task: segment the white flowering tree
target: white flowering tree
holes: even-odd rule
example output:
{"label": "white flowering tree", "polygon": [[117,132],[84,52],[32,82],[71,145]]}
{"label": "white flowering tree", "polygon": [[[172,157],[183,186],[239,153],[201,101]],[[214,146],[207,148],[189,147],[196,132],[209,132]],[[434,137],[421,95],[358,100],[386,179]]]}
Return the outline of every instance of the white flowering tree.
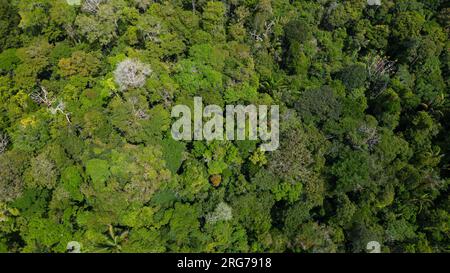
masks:
{"label": "white flowering tree", "polygon": [[147,78],[152,72],[151,67],[135,59],[126,59],[118,64],[116,69],[114,72],[114,76],[115,80],[119,87],[121,91],[123,91],[134,88],[138,88],[143,87],[145,83]]}
{"label": "white flowering tree", "polygon": [[228,221],[232,219],[232,209],[229,205],[224,202],[220,202],[214,211],[206,216],[206,221],[209,223],[214,223],[220,221]]}

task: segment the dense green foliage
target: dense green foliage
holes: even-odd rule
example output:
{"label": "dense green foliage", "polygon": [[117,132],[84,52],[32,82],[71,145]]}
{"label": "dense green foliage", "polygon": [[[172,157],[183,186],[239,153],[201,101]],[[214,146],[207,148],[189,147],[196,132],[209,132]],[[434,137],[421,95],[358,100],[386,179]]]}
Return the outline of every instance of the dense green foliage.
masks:
{"label": "dense green foliage", "polygon": [[[0,0],[0,252],[65,252],[69,241],[79,241],[83,252],[364,252],[369,241],[380,241],[383,252],[446,252],[450,250],[449,223],[450,129],[449,125],[450,7],[446,0],[382,0],[381,6],[368,5],[367,0],[227,0],[219,1],[197,0],[73,0]],[[279,150],[272,152],[262,152],[257,141],[211,141],[176,142],[170,135],[172,106],[179,104],[193,105],[193,96],[201,96],[205,104],[231,104],[280,105],[281,138]],[[130,81],[126,71],[134,71],[136,77]]]}

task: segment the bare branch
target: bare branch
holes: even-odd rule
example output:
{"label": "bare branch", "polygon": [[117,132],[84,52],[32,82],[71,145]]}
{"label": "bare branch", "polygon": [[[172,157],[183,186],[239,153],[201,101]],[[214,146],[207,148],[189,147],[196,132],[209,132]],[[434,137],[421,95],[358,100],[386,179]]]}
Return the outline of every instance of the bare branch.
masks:
{"label": "bare branch", "polygon": [[395,69],[396,62],[386,59],[388,58],[377,55],[375,56],[370,56],[367,65],[367,71],[369,79],[373,82],[371,93],[371,97],[376,98],[382,94],[386,89],[388,85],[389,81],[389,75],[393,73]]}
{"label": "bare branch", "polygon": [[4,153],[6,150],[7,145],[8,147],[9,142],[9,138],[4,134],[0,134],[0,154]]}
{"label": "bare branch", "polygon": [[136,108],[136,106],[138,103],[138,99],[139,98],[133,97],[129,99],[132,107],[133,115],[138,119],[143,120],[147,120],[149,117],[149,115],[145,112],[146,111],[139,108]]}
{"label": "bare branch", "polygon": [[359,132],[364,134],[365,136],[366,143],[371,151],[373,149],[380,141],[380,137],[378,133],[377,128],[370,127],[366,125],[361,125],[358,130]]}
{"label": "bare branch", "polygon": [[250,34],[253,39],[258,42],[259,42],[263,41],[263,37],[262,39],[261,35],[257,34],[255,30],[250,33]]}
{"label": "bare branch", "polygon": [[45,105],[52,115],[57,115],[55,114],[60,113],[64,115],[69,124],[71,123],[70,117],[70,113],[65,111],[65,103],[61,101],[59,101],[57,105],[53,107],[53,105],[56,101],[56,99],[51,98],[47,90],[42,86],[40,86],[40,90],[38,91],[33,92],[30,96],[32,100],[41,105]]}
{"label": "bare branch", "polygon": [[51,107],[51,105],[56,101],[49,98],[49,94],[47,90],[43,87],[41,86],[39,91],[37,91],[33,92],[30,96],[32,100],[36,102],[38,104],[43,104],[47,106],[47,107]]}
{"label": "bare branch", "polygon": [[386,57],[382,57],[378,55],[377,56],[371,57],[367,66],[368,72],[369,77],[372,79],[377,79],[390,74],[394,71],[396,62],[388,60]]}
{"label": "bare branch", "polygon": [[98,10],[101,3],[105,1],[106,0],[85,0],[82,6],[82,11],[90,13],[97,13]]}
{"label": "bare branch", "polygon": [[69,124],[71,123],[70,117],[70,113],[65,111],[65,103],[61,101],[59,101],[59,103],[54,107],[49,108],[49,111],[54,115],[58,113],[58,112],[64,115]]}

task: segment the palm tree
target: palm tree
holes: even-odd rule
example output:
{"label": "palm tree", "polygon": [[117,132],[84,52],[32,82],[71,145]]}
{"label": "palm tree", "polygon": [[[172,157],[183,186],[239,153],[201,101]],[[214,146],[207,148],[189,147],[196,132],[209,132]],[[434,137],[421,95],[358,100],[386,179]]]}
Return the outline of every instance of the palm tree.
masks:
{"label": "palm tree", "polygon": [[418,213],[420,213],[422,210],[424,206],[428,205],[432,205],[434,203],[429,195],[430,194],[423,194],[417,198],[411,199],[411,202],[419,205],[419,209]]}
{"label": "palm tree", "polygon": [[106,235],[106,240],[102,243],[97,246],[97,250],[96,252],[119,253],[122,251],[122,243],[126,241],[128,239],[127,237],[129,233],[126,229],[125,231],[115,228],[110,224],[108,226],[108,231]]}

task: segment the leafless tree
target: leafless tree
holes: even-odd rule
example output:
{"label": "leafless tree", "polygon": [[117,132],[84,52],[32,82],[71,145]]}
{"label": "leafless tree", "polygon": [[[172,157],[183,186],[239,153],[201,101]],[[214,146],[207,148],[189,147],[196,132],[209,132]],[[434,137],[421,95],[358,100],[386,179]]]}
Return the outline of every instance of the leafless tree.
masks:
{"label": "leafless tree", "polygon": [[257,42],[261,42],[270,38],[270,37],[273,32],[273,27],[277,24],[278,20],[278,19],[274,20],[269,21],[271,22],[265,21],[264,24],[264,31],[260,31],[263,33],[258,33],[258,31],[257,30],[253,30],[250,34],[251,38],[255,40]]}
{"label": "leafless tree", "polygon": [[381,0],[367,0],[367,4],[370,6],[381,6]]}
{"label": "leafless tree", "polygon": [[6,147],[8,146],[9,142],[9,141],[8,137],[4,134],[0,134],[0,154],[1,154],[6,151]]}
{"label": "leafless tree", "polygon": [[138,22],[137,26],[144,40],[153,42],[157,43],[161,42],[159,37],[162,32],[162,27],[160,22],[155,18],[151,16],[147,16],[143,17],[142,21]]}
{"label": "leafless tree", "polygon": [[367,66],[368,72],[369,77],[372,79],[377,79],[390,74],[394,71],[395,66],[396,62],[388,60],[386,57],[382,57],[378,55],[369,58],[369,62]]}
{"label": "leafless tree", "polygon": [[163,102],[166,107],[169,107],[171,105],[173,98],[173,96],[165,89],[163,89],[160,93],[161,96],[163,100]]}
{"label": "leafless tree", "polygon": [[114,73],[115,80],[119,87],[122,91],[126,90],[130,88],[137,88],[141,87],[145,84],[147,76],[151,75],[152,69],[147,65],[142,63],[138,60],[132,59],[127,59],[119,63]]}
{"label": "leafless tree", "polygon": [[147,120],[149,117],[149,115],[142,109],[138,107],[138,98],[134,97],[133,96],[130,100],[130,101],[132,108],[133,115],[138,119],[143,120]]}
{"label": "leafless tree", "polygon": [[59,101],[57,105],[53,107],[54,103],[55,105],[56,99],[52,98],[47,89],[41,86],[40,85],[40,89],[37,91],[33,92],[30,96],[32,100],[41,105],[45,105],[48,109],[52,115],[57,115],[55,114],[59,113],[63,114],[68,122],[69,123],[71,123],[70,117],[70,113],[65,111],[65,103],[61,101]]}
{"label": "leafless tree", "polygon": [[389,75],[393,73],[395,69],[396,62],[386,59],[388,58],[377,55],[375,56],[370,56],[368,60],[367,67],[367,73],[370,81],[373,83],[370,90],[372,98],[376,98],[382,94],[386,89],[388,85],[389,81]]}
{"label": "leafless tree", "polygon": [[69,38],[76,43],[80,43],[80,39],[77,37],[77,33],[76,30],[72,24],[66,24],[65,23],[64,28]]}
{"label": "leafless tree", "polygon": [[365,141],[368,146],[369,150],[373,150],[376,145],[380,142],[380,136],[379,136],[377,128],[366,126],[368,125],[363,125],[359,127],[358,131],[363,134],[365,135]]}
{"label": "leafless tree", "polygon": [[275,26],[276,22],[273,20],[269,22],[266,21],[265,24],[265,33],[263,34],[265,38],[269,38],[269,37],[273,32],[273,27]]}
{"label": "leafless tree", "polygon": [[263,39],[260,34],[257,34],[256,30],[255,30],[250,33],[250,34],[253,39],[258,42],[264,41],[263,40]]}
{"label": "leafless tree", "polygon": [[153,0],[135,0],[135,3],[138,8],[144,11],[148,9],[148,8],[153,2]]}
{"label": "leafless tree", "polygon": [[38,104],[43,104],[49,108],[49,106],[50,108],[55,101],[55,100],[50,98],[48,91],[43,87],[41,86],[39,90],[34,92],[30,95],[31,99],[37,103]]}
{"label": "leafless tree", "polygon": [[81,8],[82,10],[82,11],[90,13],[97,13],[98,9],[100,4],[106,0],[85,0]]}
{"label": "leafless tree", "polygon": [[61,101],[59,101],[57,105],[54,107],[50,107],[49,110],[52,115],[56,115],[58,112],[64,115],[69,124],[71,123],[70,117],[70,113],[65,111],[65,103]]}
{"label": "leafless tree", "polygon": [[161,19],[158,18],[149,14],[145,14],[137,21],[136,26],[138,28],[140,35],[144,41],[150,41],[155,43],[159,43],[160,42],[160,38],[159,37],[163,31],[163,28],[161,24]]}

